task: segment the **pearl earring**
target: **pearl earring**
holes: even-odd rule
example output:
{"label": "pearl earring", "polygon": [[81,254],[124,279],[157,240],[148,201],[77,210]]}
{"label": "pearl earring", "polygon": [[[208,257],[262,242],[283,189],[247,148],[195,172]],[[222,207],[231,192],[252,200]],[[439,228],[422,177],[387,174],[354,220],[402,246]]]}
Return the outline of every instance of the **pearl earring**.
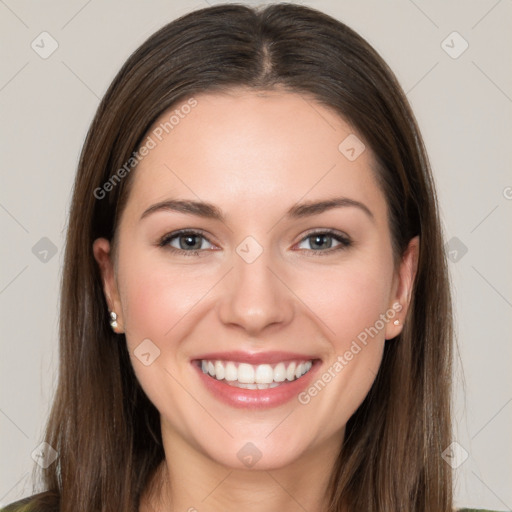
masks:
{"label": "pearl earring", "polygon": [[118,326],[117,319],[117,314],[113,311],[111,311],[110,314],[110,324],[111,328],[115,331],[115,330]]}
{"label": "pearl earring", "polygon": [[396,320],[392,323],[394,323],[394,325],[398,326],[400,324],[400,320],[396,319],[398,320]]}

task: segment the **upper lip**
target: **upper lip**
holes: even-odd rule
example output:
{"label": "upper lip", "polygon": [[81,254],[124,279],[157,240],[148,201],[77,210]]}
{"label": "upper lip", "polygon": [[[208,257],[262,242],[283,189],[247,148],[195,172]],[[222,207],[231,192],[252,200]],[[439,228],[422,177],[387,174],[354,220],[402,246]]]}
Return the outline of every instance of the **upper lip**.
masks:
{"label": "upper lip", "polygon": [[273,364],[288,361],[311,361],[319,358],[313,356],[290,352],[278,351],[256,352],[230,351],[228,352],[215,352],[203,354],[192,359],[194,360],[225,361],[231,361],[256,365],[261,364]]}

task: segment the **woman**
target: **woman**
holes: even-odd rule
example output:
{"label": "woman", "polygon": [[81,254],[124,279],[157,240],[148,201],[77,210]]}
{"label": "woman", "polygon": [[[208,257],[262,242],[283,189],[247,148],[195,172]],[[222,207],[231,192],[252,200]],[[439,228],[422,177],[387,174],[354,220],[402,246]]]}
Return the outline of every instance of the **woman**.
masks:
{"label": "woman", "polygon": [[160,29],[129,58],[104,96],[84,145],[74,186],[62,287],[60,335],[60,379],[46,433],[42,478],[46,491],[5,509],[43,511],[284,510],[333,511],[453,511],[451,468],[440,455],[450,444],[450,397],[452,330],[450,294],[434,185],[422,140],[406,98],[389,68],[363,39],[341,23],[311,8],[282,3],[258,10],[236,5],[221,5],[193,12]]}

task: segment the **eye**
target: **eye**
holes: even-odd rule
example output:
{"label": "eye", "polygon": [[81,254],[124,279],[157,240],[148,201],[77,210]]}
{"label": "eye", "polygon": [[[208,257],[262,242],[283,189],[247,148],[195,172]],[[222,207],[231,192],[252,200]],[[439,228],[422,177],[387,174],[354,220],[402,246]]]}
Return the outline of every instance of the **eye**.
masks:
{"label": "eye", "polygon": [[298,247],[299,249],[311,251],[315,252],[328,253],[344,249],[352,245],[352,241],[347,237],[340,233],[327,230],[322,231],[317,231],[309,234],[299,242]]}
{"label": "eye", "polygon": [[174,251],[181,253],[189,253],[186,255],[193,255],[198,253],[198,251],[211,249],[215,246],[200,232],[191,230],[182,230],[165,235],[161,240],[159,244],[162,247],[166,247]]}

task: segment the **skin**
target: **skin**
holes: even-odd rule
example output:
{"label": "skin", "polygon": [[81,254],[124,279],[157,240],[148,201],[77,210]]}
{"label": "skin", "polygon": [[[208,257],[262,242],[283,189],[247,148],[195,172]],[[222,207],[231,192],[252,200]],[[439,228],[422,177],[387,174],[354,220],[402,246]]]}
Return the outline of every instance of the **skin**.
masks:
{"label": "skin", "polygon": [[[97,239],[92,247],[103,277],[104,290],[110,309],[118,313],[118,332],[124,332],[136,375],[146,394],[160,412],[166,459],[155,479],[162,484],[162,492],[144,496],[140,510],[211,511],[325,510],[326,484],[343,440],[346,423],[369,391],[379,367],[385,343],[392,343],[403,327],[416,271],[419,239],[412,240],[396,272],[393,264],[386,200],[374,177],[374,158],[369,147],[354,161],[349,161],[337,147],[354,130],[336,113],[304,96],[277,91],[263,93],[234,88],[228,93],[196,95],[197,106],[146,156],[135,171],[129,198],[119,223],[114,255],[108,240]],[[279,407],[259,410],[234,408],[216,399],[204,387],[190,361],[203,352],[238,350],[254,352],[283,350],[309,354],[322,360],[319,377],[350,347],[353,341],[398,302],[400,326],[390,320],[307,405],[294,399]],[[214,203],[225,215],[224,222],[182,212],[159,210],[140,219],[147,207],[170,198]],[[203,229],[207,238],[196,255],[180,255],[158,245],[164,235],[183,228]],[[339,207],[301,218],[286,218],[289,207],[340,196],[359,201],[371,209],[373,219],[356,206]],[[350,238],[352,245],[336,251],[327,247],[340,248],[339,241],[327,238],[327,246],[316,247],[309,231],[333,229]],[[235,250],[247,236],[252,236],[264,250],[254,262],[246,263]],[[132,353],[147,338],[159,348],[161,356],[145,367]],[[249,470],[236,455],[248,441],[261,451],[261,459]],[[179,249],[179,238],[171,243]],[[167,112],[155,125],[170,116]]]}

